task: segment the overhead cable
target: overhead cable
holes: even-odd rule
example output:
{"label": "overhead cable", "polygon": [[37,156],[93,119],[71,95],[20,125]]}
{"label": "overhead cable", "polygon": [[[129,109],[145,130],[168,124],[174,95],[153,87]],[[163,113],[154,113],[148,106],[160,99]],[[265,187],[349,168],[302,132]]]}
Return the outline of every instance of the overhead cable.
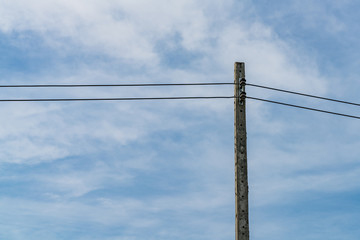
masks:
{"label": "overhead cable", "polygon": [[254,100],[266,102],[276,104],[283,105],[291,107],[299,108],[307,110],[315,111],[323,113],[331,114],[346,117],[351,118],[360,119],[360,117],[358,116],[349,115],[340,113],[334,112],[318,109],[307,107],[290,104],[276,101],[264,99],[247,96],[246,97],[246,98]]}
{"label": "overhead cable", "polygon": [[[181,96],[177,97],[139,97],[117,98],[51,98],[29,99],[0,99],[0,102],[69,102],[74,101],[78,102],[83,101],[139,101],[162,100],[197,100],[204,99],[202,100],[211,99],[232,99],[237,98],[234,96]],[[358,116],[349,115],[340,113],[334,112],[318,109],[307,107],[290,104],[271,100],[246,96],[246,98],[254,100],[260,101],[292,107],[324,113],[347,117],[351,118],[360,119],[360,117]]]}
{"label": "overhead cable", "polygon": [[136,101],[157,100],[181,100],[202,99],[230,99],[235,97],[233,96],[182,96],[178,97],[140,97],[118,98],[62,98],[56,99],[52,98],[42,99],[0,99],[0,102],[55,102],[76,101]]}
{"label": "overhead cable", "polygon": [[261,88],[276,91],[283,92],[291,94],[295,94],[297,95],[309,97],[324,100],[340,103],[347,104],[351,105],[360,106],[360,104],[358,103],[351,102],[347,101],[340,100],[324,97],[318,96],[302,93],[292,91],[281,89],[264,86],[255,84],[252,84],[246,83],[247,86],[249,86]]}
{"label": "overhead cable", "polygon": [[234,85],[234,83],[224,82],[206,82],[202,83],[141,83],[119,84],[35,84],[29,85],[25,84],[19,85],[0,85],[0,88],[49,88],[82,87],[151,87],[172,86],[205,86],[226,85]]}

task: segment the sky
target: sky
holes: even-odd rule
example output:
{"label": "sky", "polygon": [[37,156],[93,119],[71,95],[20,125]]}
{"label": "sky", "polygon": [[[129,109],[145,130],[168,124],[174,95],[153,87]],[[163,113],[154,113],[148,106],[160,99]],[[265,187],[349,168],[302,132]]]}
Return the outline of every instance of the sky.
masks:
{"label": "sky", "polygon": [[[116,102],[0,102],[0,239],[93,240],[169,240],[235,239],[234,158],[233,99],[211,100],[183,100]],[[247,82],[355,102],[359,102],[360,44],[359,14],[360,2],[353,0],[300,0],[224,0],[220,1],[182,0],[85,0],[0,0],[0,85],[19,84],[83,84],[233,82],[234,61],[245,62]],[[259,102],[248,99],[247,104],[248,168],[249,176],[250,238],[254,240],[304,239],[313,240],[359,240],[360,202],[360,157],[359,120]],[[0,88],[0,99],[33,98],[166,97],[171,96],[233,96],[233,85],[223,86],[187,86],[175,87],[16,89]],[[248,87],[247,95],[360,116],[359,108]]]}

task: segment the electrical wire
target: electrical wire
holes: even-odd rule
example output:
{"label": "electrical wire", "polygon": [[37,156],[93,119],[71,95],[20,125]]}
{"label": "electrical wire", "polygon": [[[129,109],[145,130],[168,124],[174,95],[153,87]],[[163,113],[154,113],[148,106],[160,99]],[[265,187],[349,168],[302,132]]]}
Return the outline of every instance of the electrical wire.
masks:
{"label": "electrical wire", "polygon": [[181,100],[202,99],[231,99],[235,97],[233,96],[182,96],[178,97],[140,97],[118,98],[67,98],[55,99],[51,98],[45,99],[0,99],[0,102],[55,102],[76,101],[135,101],[156,100]]}
{"label": "electrical wire", "polygon": [[[226,99],[237,98],[234,96],[181,96],[177,97],[140,97],[118,98],[58,98],[24,99],[0,99],[0,102],[59,102],[82,101],[136,101],[159,100],[174,100],[209,99]],[[197,86],[234,85],[234,83],[226,82],[205,82],[203,83],[145,83],[123,84],[52,84],[17,85],[0,85],[0,88],[38,88],[81,87],[150,87],[173,86]],[[358,106],[360,106],[360,104],[346,101],[318,96],[297,92],[275,88],[254,84],[246,83],[247,86],[256,87],[265,89],[293,94],[330,101]],[[328,111],[324,110],[301,106],[259,98],[247,96],[246,98],[281,105],[298,108],[330,114],[351,118],[360,119],[360,117],[351,115]]]}
{"label": "electrical wire", "polygon": [[46,84],[24,85],[0,85],[0,88],[53,88],[74,87],[151,87],[172,86],[206,86],[227,85],[234,85],[234,83],[224,82],[207,82],[203,83],[145,83],[123,84]]}
{"label": "electrical wire", "polygon": [[314,98],[340,103],[347,104],[351,105],[360,106],[360,104],[358,103],[357,103],[346,101],[335,99],[324,97],[318,96],[302,93],[292,91],[281,89],[264,86],[255,84],[252,84],[246,83],[247,86],[249,86],[266,89],[276,91],[292,94]]}
{"label": "electrical wire", "polygon": [[[18,85],[0,85],[0,88],[55,88],[86,87],[151,87],[174,86],[205,86],[228,85],[235,85],[231,82],[206,82],[204,83],[145,83],[123,84],[50,84]],[[247,86],[261,88],[276,91],[308,97],[340,103],[358,106],[360,106],[360,103],[356,103],[342,100],[335,99],[319,96],[303,93],[292,91],[265,86],[256,84],[246,83]]]}
{"label": "electrical wire", "polygon": [[345,117],[357,119],[360,119],[360,117],[358,116],[349,115],[340,113],[334,112],[318,109],[307,107],[290,104],[276,101],[264,99],[247,96],[246,97],[246,98],[254,100],[266,102],[276,104],[287,106],[291,107],[304,109],[307,110],[315,111],[323,113],[331,114]]}
{"label": "electrical wire", "polygon": [[[204,99],[202,100],[209,99],[232,99],[237,98],[234,96],[181,96],[177,97],[140,97],[118,98],[61,98],[57,99],[52,98],[34,99],[0,99],[0,102],[63,102],[78,101],[76,102],[85,101],[138,101],[161,100],[197,100]],[[349,115],[335,112],[301,106],[265,99],[246,96],[246,98],[254,100],[282,105],[314,111],[346,117],[351,118],[360,119],[360,117],[358,116]]]}

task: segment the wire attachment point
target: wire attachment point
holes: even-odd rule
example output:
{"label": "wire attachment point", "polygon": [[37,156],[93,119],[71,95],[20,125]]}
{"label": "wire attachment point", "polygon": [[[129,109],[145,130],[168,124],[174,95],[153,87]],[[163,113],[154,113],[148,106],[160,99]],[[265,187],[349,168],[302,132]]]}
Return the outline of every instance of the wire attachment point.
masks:
{"label": "wire attachment point", "polygon": [[246,97],[245,87],[246,85],[246,80],[245,78],[241,78],[240,83],[240,101],[243,102],[245,101]]}

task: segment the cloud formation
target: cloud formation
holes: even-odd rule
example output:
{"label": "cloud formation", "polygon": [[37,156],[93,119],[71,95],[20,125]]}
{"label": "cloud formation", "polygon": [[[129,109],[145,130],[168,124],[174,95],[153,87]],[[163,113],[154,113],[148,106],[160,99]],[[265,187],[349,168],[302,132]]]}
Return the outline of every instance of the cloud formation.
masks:
{"label": "cloud formation", "polygon": [[[227,239],[233,237],[233,122],[232,99],[213,102],[179,102],[28,104],[3,104],[0,110],[0,144],[2,149],[0,156],[1,181],[5,188],[0,204],[7,207],[0,211],[5,220],[0,232],[8,232],[2,238],[21,239],[28,235],[35,239],[180,239]],[[0,1],[0,37],[5,46],[12,46],[6,58],[15,59],[14,70],[9,69],[0,79],[4,83],[49,83],[205,82],[233,82],[233,62],[246,61],[247,81],[256,83],[323,95],[333,91],[332,78],[318,66],[317,52],[305,51],[302,44],[278,31],[277,21],[267,22],[256,13],[262,7],[252,2],[183,0],[175,1],[81,0],[77,1],[51,0],[22,0]],[[248,116],[251,195],[255,223],[266,222],[264,214],[258,218],[257,212],[263,209],[268,213],[280,204],[296,204],[314,191],[327,194],[358,189],[358,184],[345,184],[356,180],[358,168],[336,171],[338,154],[328,154],[329,147],[336,149],[335,133],[328,133],[322,117],[311,117],[312,123],[308,125],[308,115],[297,112],[285,112],[275,107],[249,101]],[[1,90],[4,97],[97,97],[232,95],[233,88],[199,88],[181,87],[156,89],[125,89],[121,88],[42,90]],[[305,28],[322,29],[329,34],[337,34],[347,28],[338,16],[325,16],[323,8],[314,2],[315,10],[307,14],[301,22]],[[267,230],[274,234],[269,237],[292,235],[281,227],[282,219],[272,224],[266,224],[254,231],[261,240]],[[283,95],[249,88],[248,94],[284,99]],[[354,151],[356,143],[350,146],[340,147],[341,151]],[[288,10],[303,12],[293,1]],[[46,221],[52,232],[37,227]],[[280,11],[270,18],[283,17],[286,11]],[[355,164],[356,153],[346,164]],[[314,102],[294,99],[295,102],[310,103]],[[92,236],[85,234],[90,228]],[[339,124],[326,118],[332,124]]]}

